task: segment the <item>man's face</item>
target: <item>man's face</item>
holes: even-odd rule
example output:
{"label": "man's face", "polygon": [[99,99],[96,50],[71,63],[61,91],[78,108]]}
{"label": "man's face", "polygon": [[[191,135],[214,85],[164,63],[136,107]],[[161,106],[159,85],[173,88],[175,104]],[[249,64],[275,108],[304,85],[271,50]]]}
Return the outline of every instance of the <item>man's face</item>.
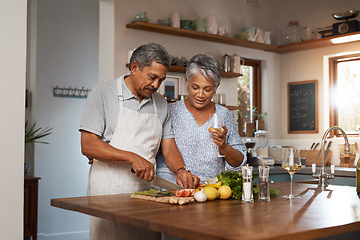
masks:
{"label": "man's face", "polygon": [[140,101],[144,98],[149,97],[158,90],[163,80],[165,80],[167,72],[167,67],[159,63],[153,61],[151,65],[143,67],[141,72],[136,62],[132,63],[136,65],[132,69],[131,74],[133,75],[133,79],[132,83],[134,92],[132,91],[134,95],[138,97]]}

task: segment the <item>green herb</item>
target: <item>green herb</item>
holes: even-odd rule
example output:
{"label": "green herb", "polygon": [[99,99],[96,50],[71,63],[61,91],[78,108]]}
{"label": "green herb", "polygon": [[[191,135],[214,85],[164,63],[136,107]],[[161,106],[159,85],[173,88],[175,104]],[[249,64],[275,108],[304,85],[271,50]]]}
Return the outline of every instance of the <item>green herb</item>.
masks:
{"label": "green herb", "polygon": [[241,200],[242,196],[242,189],[243,181],[242,174],[237,172],[223,172],[219,175],[217,175],[217,176],[220,182],[221,180],[222,185],[226,185],[230,187],[232,191],[232,193],[231,198],[238,199],[236,200]]}
{"label": "green herb", "polygon": [[140,191],[135,192],[135,194],[144,195],[150,196],[157,197],[172,196],[176,194],[175,193],[171,191],[159,191],[152,189],[148,190]]}
{"label": "green herb", "polygon": [[[219,175],[217,175],[218,180],[222,182],[222,185],[226,185],[230,187],[231,188],[232,192],[231,198],[238,199],[236,200],[241,200],[242,198],[242,194],[243,178],[241,173],[227,171],[229,172],[223,172]],[[253,185],[252,186],[254,199],[258,199],[259,193],[259,186],[253,181]],[[275,188],[269,189],[270,197],[274,197],[279,195],[279,190]],[[253,180],[256,179],[258,176],[258,174],[253,174]]]}

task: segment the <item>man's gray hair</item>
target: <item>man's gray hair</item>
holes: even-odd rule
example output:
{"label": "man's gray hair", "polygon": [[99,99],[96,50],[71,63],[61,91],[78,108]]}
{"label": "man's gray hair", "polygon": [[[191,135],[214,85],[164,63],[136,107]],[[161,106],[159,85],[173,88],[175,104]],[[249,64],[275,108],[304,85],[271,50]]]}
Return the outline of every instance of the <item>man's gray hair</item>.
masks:
{"label": "man's gray hair", "polygon": [[208,81],[212,81],[216,87],[220,83],[221,79],[221,74],[220,65],[218,61],[214,58],[211,56],[203,54],[198,54],[191,58],[187,64],[186,71],[186,78],[189,80],[195,74],[199,73],[203,75]]}
{"label": "man's gray hair", "polygon": [[168,68],[169,68],[170,64],[170,57],[168,53],[164,47],[159,44],[155,43],[149,43],[144,45],[143,45],[135,49],[130,59],[130,64],[129,69],[131,72],[131,64],[134,60],[138,63],[140,71],[142,71],[143,67],[151,65],[153,61],[154,61],[163,65]]}

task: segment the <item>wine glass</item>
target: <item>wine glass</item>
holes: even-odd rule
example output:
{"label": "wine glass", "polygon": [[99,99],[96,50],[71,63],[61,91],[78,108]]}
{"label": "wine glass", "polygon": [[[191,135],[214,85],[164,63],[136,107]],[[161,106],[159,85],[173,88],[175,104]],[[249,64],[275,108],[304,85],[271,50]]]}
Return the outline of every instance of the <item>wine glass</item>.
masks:
{"label": "wine glass", "polygon": [[[224,123],[224,122],[221,116],[216,113],[212,113],[214,114],[210,114],[209,121],[210,121],[210,125],[209,132],[212,133],[212,130],[215,129],[221,132],[225,130],[222,127],[222,126]],[[217,144],[215,143],[217,151],[217,156],[215,157],[226,157],[223,155],[221,155]]]}
{"label": "wine glass", "polygon": [[289,199],[297,198],[301,198],[299,196],[293,195],[293,174],[301,169],[300,150],[296,148],[286,148],[285,150],[284,148],[284,153],[283,157],[282,168],[290,174],[291,182],[291,187],[290,194],[288,195],[282,196]]}

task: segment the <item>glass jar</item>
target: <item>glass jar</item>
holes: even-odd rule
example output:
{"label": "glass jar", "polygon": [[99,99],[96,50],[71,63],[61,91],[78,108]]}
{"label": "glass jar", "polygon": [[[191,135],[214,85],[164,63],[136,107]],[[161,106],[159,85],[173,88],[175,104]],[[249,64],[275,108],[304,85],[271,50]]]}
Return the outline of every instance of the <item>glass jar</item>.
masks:
{"label": "glass jar", "polygon": [[289,44],[301,42],[301,26],[300,26],[298,21],[290,21],[288,26],[286,28],[286,35],[285,40],[287,44]]}

